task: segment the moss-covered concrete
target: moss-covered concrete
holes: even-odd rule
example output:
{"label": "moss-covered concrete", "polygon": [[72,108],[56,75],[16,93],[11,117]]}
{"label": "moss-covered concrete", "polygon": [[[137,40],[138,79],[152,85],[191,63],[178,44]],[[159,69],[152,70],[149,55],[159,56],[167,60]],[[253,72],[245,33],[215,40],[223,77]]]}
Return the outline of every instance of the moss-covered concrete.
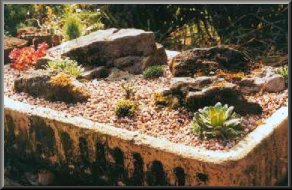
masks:
{"label": "moss-covered concrete", "polygon": [[275,184],[284,177],[288,170],[288,108],[281,108],[263,125],[258,127],[235,146],[227,151],[215,151],[172,143],[168,141],[133,132],[107,125],[100,124],[83,118],[67,116],[65,114],[48,109],[17,102],[5,97],[4,102],[5,122],[5,151],[17,156],[21,155],[25,158],[34,159],[61,173],[69,173],[82,179],[103,180],[115,185],[147,185],[226,186],[269,186]]}

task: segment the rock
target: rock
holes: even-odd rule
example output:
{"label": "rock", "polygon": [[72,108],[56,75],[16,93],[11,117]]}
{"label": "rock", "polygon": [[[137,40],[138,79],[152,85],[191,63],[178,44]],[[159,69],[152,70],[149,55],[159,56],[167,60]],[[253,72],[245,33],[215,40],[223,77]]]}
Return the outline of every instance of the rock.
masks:
{"label": "rock", "polygon": [[174,57],[180,53],[182,53],[178,51],[166,50],[165,50],[167,55],[168,61],[171,61],[173,57]]}
{"label": "rock", "polygon": [[173,58],[169,65],[171,71],[174,76],[193,76],[197,72],[203,71],[208,73],[217,69],[218,68],[223,68],[231,70],[245,69],[248,62],[248,59],[239,51],[232,48],[226,47],[212,47],[210,48],[197,48],[189,50],[184,51],[177,55]]}
{"label": "rock", "polygon": [[240,81],[240,85],[241,89],[240,89],[243,94],[255,93],[260,91],[262,88],[262,84],[258,82],[257,81],[256,83],[254,78],[244,78]]}
{"label": "rock", "polygon": [[120,70],[120,69],[115,68],[111,68],[110,70],[110,74],[109,75],[105,80],[114,81],[126,80],[131,78],[135,76],[134,75],[129,73],[130,72]]}
{"label": "rock", "polygon": [[49,61],[53,61],[55,59],[53,58],[48,56],[44,56],[46,57],[39,58],[34,65],[35,69],[45,69],[45,68]]}
{"label": "rock", "polygon": [[15,48],[20,48],[24,47],[29,43],[25,40],[13,37],[10,37],[4,36],[4,64],[10,63],[11,61],[9,57],[9,53]]}
{"label": "rock", "polygon": [[[156,50],[153,57],[154,60],[152,62],[153,64],[158,65],[162,65],[167,64],[168,59],[167,56],[166,51],[162,44],[156,43]],[[145,65],[145,68],[149,66],[151,65]]]}
{"label": "rock", "polygon": [[276,57],[272,57],[270,58],[268,57],[265,59],[263,61],[266,66],[278,67],[281,66],[288,65],[288,56],[284,56],[282,57],[278,56]]}
{"label": "rock", "polygon": [[248,102],[241,94],[234,84],[225,82],[227,83],[223,86],[210,86],[201,90],[202,91],[190,91],[187,93],[185,101],[188,108],[194,111],[205,106],[215,105],[217,102],[221,102],[221,103],[230,105],[235,106],[235,111],[238,113],[243,115],[248,114],[258,114],[262,112],[262,108],[256,103]]}
{"label": "rock", "polygon": [[138,74],[141,73],[141,66],[143,67],[143,61],[147,58],[136,56],[128,56],[124,57],[118,58],[113,61],[113,65],[118,68],[122,70],[127,71],[130,73],[134,74]]}
{"label": "rock", "polygon": [[263,86],[263,90],[269,92],[278,92],[282,91],[286,88],[285,84],[285,80],[284,79],[281,75],[275,74],[274,76],[267,78],[265,84]]}
{"label": "rock", "polygon": [[85,88],[83,84],[76,80],[77,79],[70,78],[70,85],[61,86],[57,86],[50,83],[51,77],[56,76],[55,72],[43,70],[36,70],[35,72],[31,72],[24,75],[14,81],[14,88],[16,92],[24,92],[29,94],[35,97],[41,97],[53,101],[63,101],[69,103],[73,103],[86,101],[89,97],[89,94]]}
{"label": "rock", "polygon": [[201,107],[214,105],[218,102],[235,106],[235,111],[243,115],[248,114],[257,114],[262,112],[262,109],[258,103],[249,102],[244,98],[239,90],[237,85],[233,84],[221,79],[215,76],[213,77],[200,77],[196,78],[186,77],[179,77],[173,78],[170,88],[168,88],[155,92],[167,97],[170,96],[180,96],[181,105],[185,105],[188,109],[192,111],[196,111]]}
{"label": "rock", "polygon": [[147,32],[143,30],[133,29],[119,29],[112,28],[107,30],[100,30],[64,43],[48,50],[49,53],[53,55],[61,55],[75,60],[79,63],[98,66],[105,66],[110,67],[114,66],[122,70],[127,71],[133,74],[141,74],[145,68],[151,65],[160,65],[168,63],[164,48],[160,44],[156,44],[153,32]]}
{"label": "rock", "polygon": [[18,28],[17,31],[17,37],[19,38],[24,35],[29,35],[34,34],[40,32],[40,30],[36,27],[21,27],[23,28]]}
{"label": "rock", "polygon": [[174,91],[172,92],[178,91],[187,92],[185,91],[195,90],[199,90],[209,84],[213,83],[217,78],[218,77],[211,77],[203,76],[201,77],[194,78],[188,77],[175,77],[171,79],[171,85],[170,90]]}
{"label": "rock", "polygon": [[243,94],[247,94],[254,93],[261,91],[274,92],[279,92],[285,89],[286,88],[285,83],[285,79],[280,75],[275,73],[275,69],[274,68],[270,66],[266,66],[260,71],[254,72],[250,74],[247,78],[243,78],[239,83],[240,89]]}
{"label": "rock", "polygon": [[92,68],[84,71],[84,72],[80,78],[81,78],[85,79],[90,80],[98,78],[104,78],[108,77],[109,73],[109,70],[104,66],[99,66],[101,67]]}
{"label": "rock", "polygon": [[55,34],[51,34],[46,32],[44,32],[39,29],[35,27],[25,27],[17,30],[17,37],[18,37],[27,41],[29,45],[34,45],[36,49],[38,45],[39,44],[44,42],[47,43],[49,47],[53,47],[60,44],[63,38],[63,36]]}

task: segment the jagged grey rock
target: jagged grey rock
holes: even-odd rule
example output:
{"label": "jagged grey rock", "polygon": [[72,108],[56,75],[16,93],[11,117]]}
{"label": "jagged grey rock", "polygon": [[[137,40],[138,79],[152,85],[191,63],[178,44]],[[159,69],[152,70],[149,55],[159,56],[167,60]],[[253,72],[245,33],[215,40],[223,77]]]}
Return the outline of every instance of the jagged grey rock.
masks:
{"label": "jagged grey rock", "polygon": [[141,74],[145,68],[151,65],[159,65],[166,64],[167,62],[165,51],[161,45],[155,43],[155,37],[153,32],[136,29],[120,29],[112,28],[105,30],[100,30],[64,43],[48,50],[49,54],[53,56],[58,56],[69,57],[75,60],[80,64],[85,64],[99,66],[105,66],[110,67],[114,66],[122,70],[128,71],[134,74]]}

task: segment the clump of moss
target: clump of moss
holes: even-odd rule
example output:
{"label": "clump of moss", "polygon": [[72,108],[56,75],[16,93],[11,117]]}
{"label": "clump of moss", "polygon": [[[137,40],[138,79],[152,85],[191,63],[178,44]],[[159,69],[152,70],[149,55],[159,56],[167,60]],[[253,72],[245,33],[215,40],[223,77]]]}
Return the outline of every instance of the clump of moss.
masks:
{"label": "clump of moss", "polygon": [[85,69],[78,65],[78,64],[75,60],[65,59],[64,60],[60,59],[61,60],[57,60],[49,61],[47,67],[46,65],[46,69],[54,70],[55,71],[59,72],[63,72],[75,77],[77,77],[81,76]]}
{"label": "clump of moss", "polygon": [[123,100],[119,101],[116,105],[116,107],[115,112],[118,117],[123,117],[127,116],[131,117],[135,114],[137,107],[136,103],[132,101],[128,100]]}
{"label": "clump of moss", "polygon": [[153,78],[157,78],[161,76],[163,76],[164,71],[162,66],[160,65],[152,65],[154,66],[150,66],[145,69],[143,73],[143,77],[146,79]]}

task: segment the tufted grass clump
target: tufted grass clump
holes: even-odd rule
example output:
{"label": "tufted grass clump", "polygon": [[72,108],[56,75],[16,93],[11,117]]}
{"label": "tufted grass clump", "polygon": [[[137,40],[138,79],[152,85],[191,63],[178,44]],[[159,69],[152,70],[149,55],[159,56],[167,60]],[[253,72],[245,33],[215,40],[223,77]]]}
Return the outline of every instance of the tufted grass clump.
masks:
{"label": "tufted grass clump", "polygon": [[128,100],[120,100],[116,105],[116,107],[115,112],[118,117],[124,117],[128,116],[131,117],[135,114],[137,107],[136,103],[132,101]]}
{"label": "tufted grass clump", "polygon": [[59,72],[63,72],[68,74],[74,77],[77,77],[81,76],[84,71],[84,69],[80,66],[78,64],[75,60],[65,59],[64,60],[60,59],[61,60],[57,60],[49,61],[47,67],[46,65],[46,69],[48,69]]}
{"label": "tufted grass clump", "polygon": [[152,65],[154,66],[150,66],[145,69],[143,73],[143,77],[146,79],[153,78],[157,78],[161,76],[163,76],[164,71],[162,66],[160,65]]}
{"label": "tufted grass clump", "polygon": [[234,111],[234,107],[232,106],[228,107],[227,103],[223,106],[219,101],[215,106],[204,107],[203,109],[199,109],[198,111],[194,113],[194,116],[192,124],[192,130],[193,132],[201,137],[221,137],[225,139],[238,136],[241,134],[241,130],[240,126],[241,120],[240,116],[235,113]]}
{"label": "tufted grass clump", "polygon": [[284,79],[286,84],[288,84],[288,73],[289,73],[288,69],[288,65],[285,65],[281,67],[277,69],[276,68],[276,73],[282,76],[283,76]]}

